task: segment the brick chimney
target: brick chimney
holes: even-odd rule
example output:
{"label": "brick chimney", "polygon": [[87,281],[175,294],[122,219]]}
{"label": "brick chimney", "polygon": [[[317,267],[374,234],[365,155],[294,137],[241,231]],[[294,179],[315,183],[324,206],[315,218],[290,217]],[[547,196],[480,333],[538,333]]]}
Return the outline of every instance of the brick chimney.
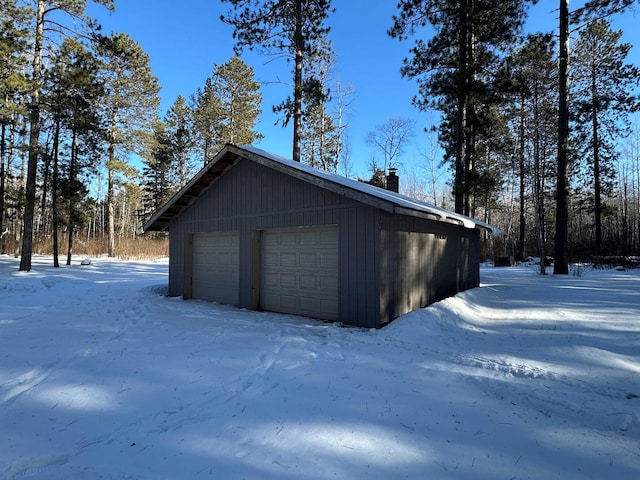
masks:
{"label": "brick chimney", "polygon": [[399,193],[399,178],[396,173],[397,169],[390,166],[389,172],[386,178],[386,189],[394,192]]}

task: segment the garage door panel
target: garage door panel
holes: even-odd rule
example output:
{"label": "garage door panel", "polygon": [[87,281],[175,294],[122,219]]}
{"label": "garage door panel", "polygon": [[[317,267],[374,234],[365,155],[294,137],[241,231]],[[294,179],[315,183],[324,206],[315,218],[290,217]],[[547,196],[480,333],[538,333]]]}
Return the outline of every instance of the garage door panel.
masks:
{"label": "garage door panel", "polygon": [[310,253],[304,252],[299,253],[299,264],[302,268],[313,267],[318,267],[318,254],[311,252]]}
{"label": "garage door panel", "polygon": [[320,244],[327,244],[332,245],[337,242],[337,230],[336,232],[328,231],[321,231],[323,232],[319,232],[320,240]]}
{"label": "garage door panel", "polygon": [[262,309],[309,316],[332,320],[338,320],[338,227],[316,227],[280,230],[266,230],[262,236],[262,268],[260,293],[261,297],[260,304]]}
{"label": "garage door panel", "polygon": [[330,301],[326,300],[321,302],[321,306],[320,308],[324,311],[337,311],[338,307],[338,303],[336,299],[336,301]]}
{"label": "garage door panel", "polygon": [[321,266],[332,270],[337,269],[338,265],[338,257],[337,253],[326,253],[320,252],[318,255],[319,259],[319,263]]}
{"label": "garage door panel", "polygon": [[269,267],[277,266],[279,261],[279,257],[277,254],[263,253],[262,257],[263,265]]}
{"label": "garage door panel", "polygon": [[198,233],[193,236],[192,294],[193,298],[235,305],[239,305],[239,232],[216,232],[214,233]]}
{"label": "garage door panel", "polygon": [[299,289],[302,291],[314,291],[318,289],[318,279],[317,275],[308,275],[300,274],[298,280],[299,278]]}
{"label": "garage door panel", "polygon": [[281,233],[276,235],[277,240],[275,241],[278,243],[284,245],[294,245],[297,243],[297,239],[295,233]]}
{"label": "garage door panel", "polygon": [[309,231],[307,232],[301,232],[299,235],[299,244],[302,246],[313,246],[317,245],[319,232]]}
{"label": "garage door panel", "polygon": [[261,240],[263,246],[270,246],[277,245],[278,243],[278,238],[275,236],[263,236]]}
{"label": "garage door panel", "polygon": [[284,267],[294,267],[298,266],[297,255],[293,253],[282,253],[280,256],[279,262],[279,266]]}
{"label": "garage door panel", "polygon": [[292,295],[281,295],[280,298],[280,302],[283,307],[290,309],[295,309],[297,306],[298,301],[297,297],[296,297]]}
{"label": "garage door panel", "polygon": [[263,273],[263,280],[261,281],[267,285],[273,285],[279,282],[279,275],[275,273]]}
{"label": "garage door panel", "polygon": [[336,276],[320,276],[320,283],[318,288],[323,291],[333,291],[337,290],[338,286],[338,282]]}
{"label": "garage door panel", "polygon": [[297,284],[297,276],[294,274],[286,274],[284,273],[279,276],[279,282],[276,283],[280,288],[287,289],[295,289]]}

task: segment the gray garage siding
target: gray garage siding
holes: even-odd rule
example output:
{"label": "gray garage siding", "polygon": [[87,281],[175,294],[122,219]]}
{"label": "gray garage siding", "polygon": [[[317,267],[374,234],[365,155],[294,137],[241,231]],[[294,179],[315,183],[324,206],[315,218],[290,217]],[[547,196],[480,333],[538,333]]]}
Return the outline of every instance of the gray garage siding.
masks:
{"label": "gray garage siding", "polygon": [[226,231],[240,231],[240,306],[244,308],[256,308],[254,251],[257,231],[265,229],[320,225],[337,225],[339,230],[340,248],[339,283],[340,287],[339,308],[341,321],[365,327],[379,327],[380,316],[379,303],[379,264],[376,260],[380,246],[380,212],[374,208],[251,161],[244,159],[223,176],[193,204],[172,220],[170,227],[170,295],[179,296],[184,294],[185,265],[190,261],[188,243],[191,234],[199,232]]}
{"label": "gray garage siding", "polygon": [[459,292],[479,285],[479,231],[465,228],[461,226],[403,215],[390,215],[383,212],[381,223],[381,241],[380,252],[381,285],[380,300],[381,322],[385,323],[403,314],[425,306]]}

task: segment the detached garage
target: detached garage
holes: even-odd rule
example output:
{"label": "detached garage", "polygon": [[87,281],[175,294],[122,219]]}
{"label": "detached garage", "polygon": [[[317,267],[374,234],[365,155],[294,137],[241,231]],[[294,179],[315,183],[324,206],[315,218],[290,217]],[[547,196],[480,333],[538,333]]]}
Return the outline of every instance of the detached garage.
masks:
{"label": "detached garage", "polygon": [[144,225],[145,231],[170,231],[169,295],[226,303],[244,308],[296,314],[357,326],[379,328],[398,316],[479,284],[480,230],[493,228],[486,224],[404,196],[293,162],[253,147],[228,145]]}

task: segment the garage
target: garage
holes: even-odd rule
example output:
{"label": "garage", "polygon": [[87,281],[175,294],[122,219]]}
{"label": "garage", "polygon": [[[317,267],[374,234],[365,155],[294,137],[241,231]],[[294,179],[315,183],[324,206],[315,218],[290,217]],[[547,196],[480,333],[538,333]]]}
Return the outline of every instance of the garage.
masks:
{"label": "garage", "polygon": [[198,233],[193,235],[192,274],[192,298],[234,305],[239,305],[239,251],[240,247],[239,232],[216,232],[214,233]]}
{"label": "garage", "polygon": [[339,250],[339,232],[337,226],[324,226],[266,230],[262,232],[260,308],[264,310],[301,315],[329,320],[339,320],[339,270],[338,266]]}
{"label": "garage", "polygon": [[459,292],[479,286],[481,231],[493,232],[491,225],[391,191],[313,168],[254,147],[229,144],[144,224],[144,231],[169,232],[169,296],[206,299],[235,305],[246,309],[272,311],[329,320],[365,328],[380,328],[398,316]]}

